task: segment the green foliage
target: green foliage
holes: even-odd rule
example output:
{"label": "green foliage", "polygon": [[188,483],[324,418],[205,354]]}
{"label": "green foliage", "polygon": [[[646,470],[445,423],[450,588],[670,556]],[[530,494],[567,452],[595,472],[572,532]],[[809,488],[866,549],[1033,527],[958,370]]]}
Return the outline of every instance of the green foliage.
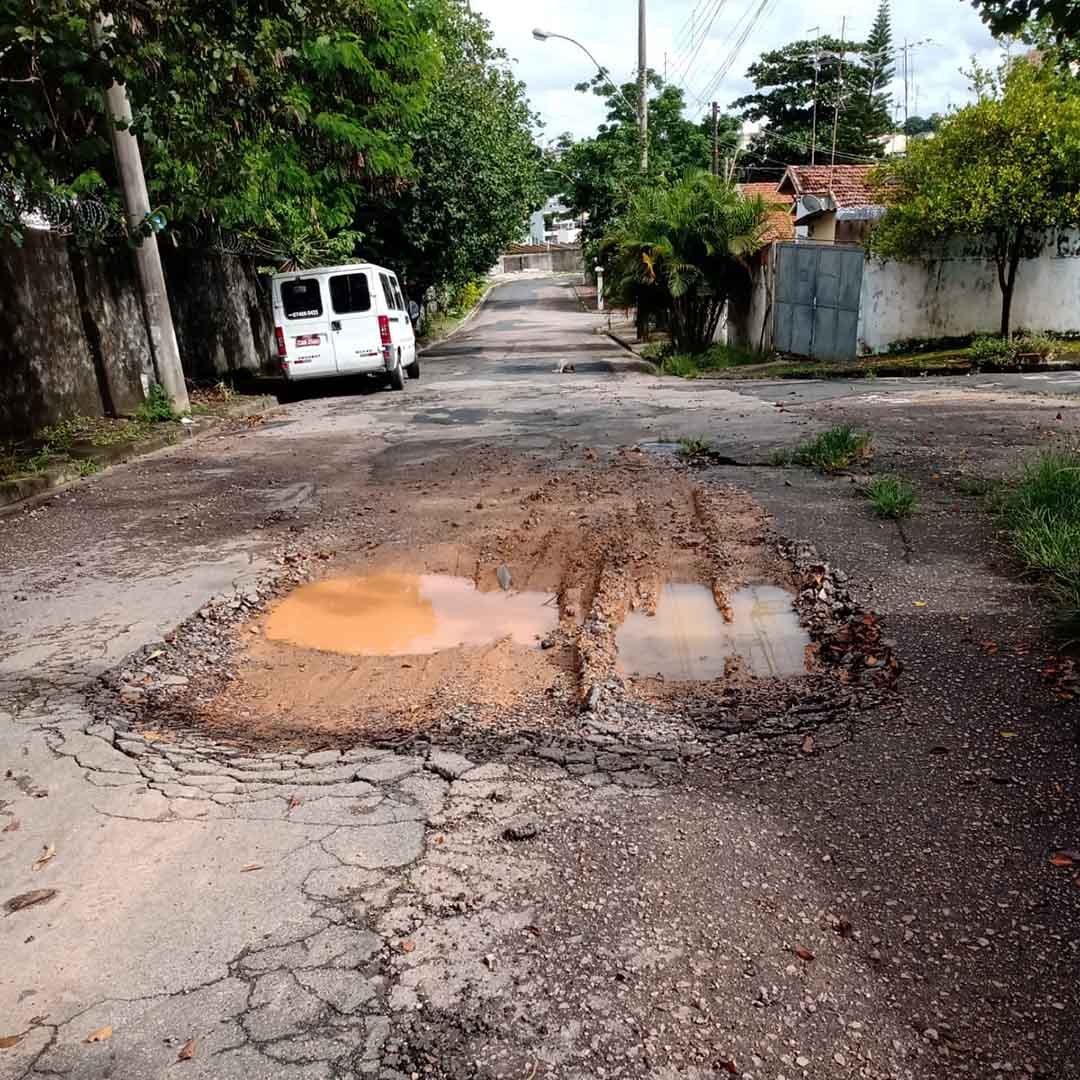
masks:
{"label": "green foliage", "polygon": [[933,139],[914,141],[905,157],[894,159],[876,170],[876,180],[889,210],[870,236],[871,248],[883,257],[920,257],[957,237],[984,241],[987,255],[996,263],[1002,296],[1001,337],[1009,337],[1012,292],[1021,259],[1034,253],[1045,229],[1073,224],[1080,219],[1080,91],[1074,78],[1051,65],[1020,60],[1003,68],[996,80],[979,68],[972,74],[980,100],[949,116]]}
{"label": "green foliage", "polygon": [[[877,138],[892,132],[891,101],[888,89],[892,73],[891,34],[887,4],[882,3],[870,37],[866,42],[844,42],[829,35],[795,42],[763,54],[746,72],[756,89],[732,103],[744,119],[765,125],[740,159],[775,168],[780,164],[809,164],[812,144],[817,145],[816,163],[827,164],[831,158],[833,117],[837,115],[837,161],[844,162],[881,157],[883,150]],[[842,80],[838,56],[844,55]],[[816,138],[814,134],[815,101],[817,120]]]}
{"label": "green foliage", "polygon": [[170,397],[165,389],[159,384],[153,383],[145,399],[136,410],[136,419],[145,423],[156,423],[176,420],[177,416],[173,409]]}
{"label": "green foliage", "polygon": [[678,453],[680,458],[687,460],[709,455],[713,450],[713,444],[711,440],[703,436],[681,437],[678,441],[679,448]]}
{"label": "green foliage", "polygon": [[1015,349],[1013,343],[1001,337],[990,335],[979,335],[973,340],[969,350],[969,357],[975,365],[992,367],[1006,365],[1014,359]]}
{"label": "green foliage", "polygon": [[886,475],[873,478],[862,490],[876,515],[883,518],[898,519],[910,516],[915,506],[915,493],[910,484],[895,476]]}
{"label": "green foliage", "polygon": [[910,116],[901,127],[902,133],[910,137],[936,132],[944,119],[940,113],[935,113],[927,118],[916,115]]}
{"label": "green foliage", "polygon": [[[699,354],[677,354],[669,352],[661,356],[660,365],[663,373],[688,378],[693,378],[704,372],[723,370],[733,367],[761,363],[764,358],[760,355],[740,347],[719,343],[715,343]],[[644,358],[646,350],[641,350]]]}
{"label": "green foliage", "polygon": [[483,298],[487,285],[485,280],[475,280],[466,282],[453,291],[446,310],[451,317],[459,318],[469,313]]}
{"label": "green foliage", "polygon": [[1000,516],[1016,554],[1024,564],[1047,581],[1060,606],[1066,620],[1074,622],[1080,606],[1080,452],[1074,449],[1063,452],[1049,452],[1042,454],[1025,468],[1017,483],[1005,491],[1000,500]]}
{"label": "green foliage", "polygon": [[994,35],[1021,35],[1031,21],[1042,22],[1049,34],[1059,42],[1075,41],[1080,35],[1080,8],[1074,0],[972,0],[973,4]]}
{"label": "green foliage", "polygon": [[702,353],[713,342],[719,319],[729,298],[743,299],[749,288],[748,259],[760,248],[767,210],[761,200],[744,200],[734,187],[705,172],[695,172],[674,183],[648,186],[634,196],[624,216],[604,239],[603,249],[611,264],[605,292],[615,304],[665,314],[675,352]]}
{"label": "green foliage", "polygon": [[791,454],[790,461],[795,464],[814,468],[825,473],[831,473],[847,468],[870,457],[872,440],[869,433],[859,431],[849,425],[838,425],[797,447]]}
{"label": "green foliage", "polygon": [[94,475],[100,471],[100,467],[96,461],[88,458],[80,459],[76,464],[76,469],[79,476],[85,478]]}
{"label": "green foliage", "polygon": [[438,28],[444,64],[428,101],[418,116],[411,135],[414,181],[403,187],[386,190],[360,207],[355,226],[364,233],[363,255],[396,268],[408,295],[420,302],[431,286],[463,286],[488,271],[504,248],[519,237],[527,216],[541,204],[544,196],[540,156],[533,138],[536,122],[521,82],[514,77],[505,53],[494,47],[488,23],[462,0],[445,0]]}

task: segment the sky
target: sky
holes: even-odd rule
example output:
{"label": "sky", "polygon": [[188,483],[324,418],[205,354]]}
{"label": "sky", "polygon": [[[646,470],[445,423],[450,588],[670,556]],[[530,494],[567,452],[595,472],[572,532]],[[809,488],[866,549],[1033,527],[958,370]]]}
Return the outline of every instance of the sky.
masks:
{"label": "sky", "polygon": [[[842,18],[846,16],[848,40],[866,38],[877,12],[877,0],[819,0],[813,5],[797,5],[790,0],[770,0],[740,49],[733,48],[763,0],[647,0],[648,65],[662,73],[666,62],[670,81],[686,87],[690,113],[703,115],[714,98],[723,109],[752,88],[744,73],[761,52],[819,33],[840,36]],[[547,0],[542,4],[526,4],[519,0],[472,0],[473,8],[489,18],[497,43],[506,50],[544,124],[541,142],[550,141],[566,130],[578,137],[589,136],[604,119],[603,103],[593,95],[574,92],[574,85],[591,77],[595,70],[586,55],[571,43],[554,38],[540,43],[530,35],[534,26],[578,39],[620,82],[632,80],[637,60],[637,0]],[[959,69],[969,67],[972,56],[994,66],[1002,54],[968,0],[925,0],[894,2],[891,18],[895,47],[907,41],[921,43],[909,51],[908,115],[927,115],[970,100],[967,81]],[[902,103],[901,60],[898,56],[893,99]],[[726,61],[730,71],[712,93],[709,84]],[[693,13],[693,45],[690,20]]]}

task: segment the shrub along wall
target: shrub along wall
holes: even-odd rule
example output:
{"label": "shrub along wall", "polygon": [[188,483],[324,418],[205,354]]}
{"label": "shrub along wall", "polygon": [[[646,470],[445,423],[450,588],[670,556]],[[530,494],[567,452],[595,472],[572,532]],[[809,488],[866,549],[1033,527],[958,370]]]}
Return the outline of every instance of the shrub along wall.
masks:
{"label": "shrub along wall", "polygon": [[[149,342],[130,253],[125,249],[101,253],[80,251],[73,241],[49,232],[26,230],[23,248],[0,246],[0,441],[25,439],[43,426],[74,415],[122,415],[132,411],[144,398],[144,387],[154,377]],[[259,275],[251,259],[218,253],[162,247],[166,281],[185,373],[190,379],[273,372],[272,326],[267,279]]]}

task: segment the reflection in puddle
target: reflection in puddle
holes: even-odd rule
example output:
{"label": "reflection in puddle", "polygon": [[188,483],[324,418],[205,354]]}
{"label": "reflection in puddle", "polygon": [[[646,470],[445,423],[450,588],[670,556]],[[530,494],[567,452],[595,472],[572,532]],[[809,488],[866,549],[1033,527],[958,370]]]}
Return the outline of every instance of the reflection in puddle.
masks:
{"label": "reflection in puddle", "polygon": [[380,573],[367,576],[335,578],[299,587],[270,612],[266,624],[266,638],[316,650],[364,656],[429,654],[463,645],[482,646],[509,636],[517,644],[529,646],[558,625],[558,609],[553,595],[541,592],[480,592],[469,578],[432,574]]}
{"label": "reflection in puddle", "polygon": [[631,611],[617,633],[619,667],[624,673],[651,676],[659,674],[670,680],[711,680],[723,675],[726,658],[740,656],[752,674],[763,677],[793,675],[805,671],[805,647],[811,642],[808,634],[799,624],[790,593],[778,587],[759,585],[743,589],[730,596],[733,620],[726,623],[716,604],[711,590],[701,585],[676,583],[663,586],[655,615]]}

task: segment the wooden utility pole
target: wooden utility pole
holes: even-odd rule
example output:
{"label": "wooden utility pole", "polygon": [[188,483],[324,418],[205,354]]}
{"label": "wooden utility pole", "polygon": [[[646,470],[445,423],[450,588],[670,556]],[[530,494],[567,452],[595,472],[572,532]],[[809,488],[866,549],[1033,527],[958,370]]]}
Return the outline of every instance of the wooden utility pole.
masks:
{"label": "wooden utility pole", "polygon": [[[151,209],[137,139],[131,130],[132,112],[125,88],[114,81],[105,92],[105,107],[114,157],[122,191],[129,232],[133,240],[141,236],[141,241],[133,245],[133,256],[157,379],[168,395],[176,412],[187,412],[189,402],[165,284],[156,235],[143,233]],[[93,36],[96,44],[100,45],[113,20],[107,13],[94,23]]]}
{"label": "wooden utility pole", "polygon": [[648,172],[648,112],[647,89],[646,32],[646,0],[638,0],[638,87],[639,97],[638,108],[641,146],[640,151],[640,169],[643,174]]}
{"label": "wooden utility pole", "polygon": [[712,171],[714,176],[719,176],[719,152],[718,103],[714,100],[711,104],[712,116]]}

